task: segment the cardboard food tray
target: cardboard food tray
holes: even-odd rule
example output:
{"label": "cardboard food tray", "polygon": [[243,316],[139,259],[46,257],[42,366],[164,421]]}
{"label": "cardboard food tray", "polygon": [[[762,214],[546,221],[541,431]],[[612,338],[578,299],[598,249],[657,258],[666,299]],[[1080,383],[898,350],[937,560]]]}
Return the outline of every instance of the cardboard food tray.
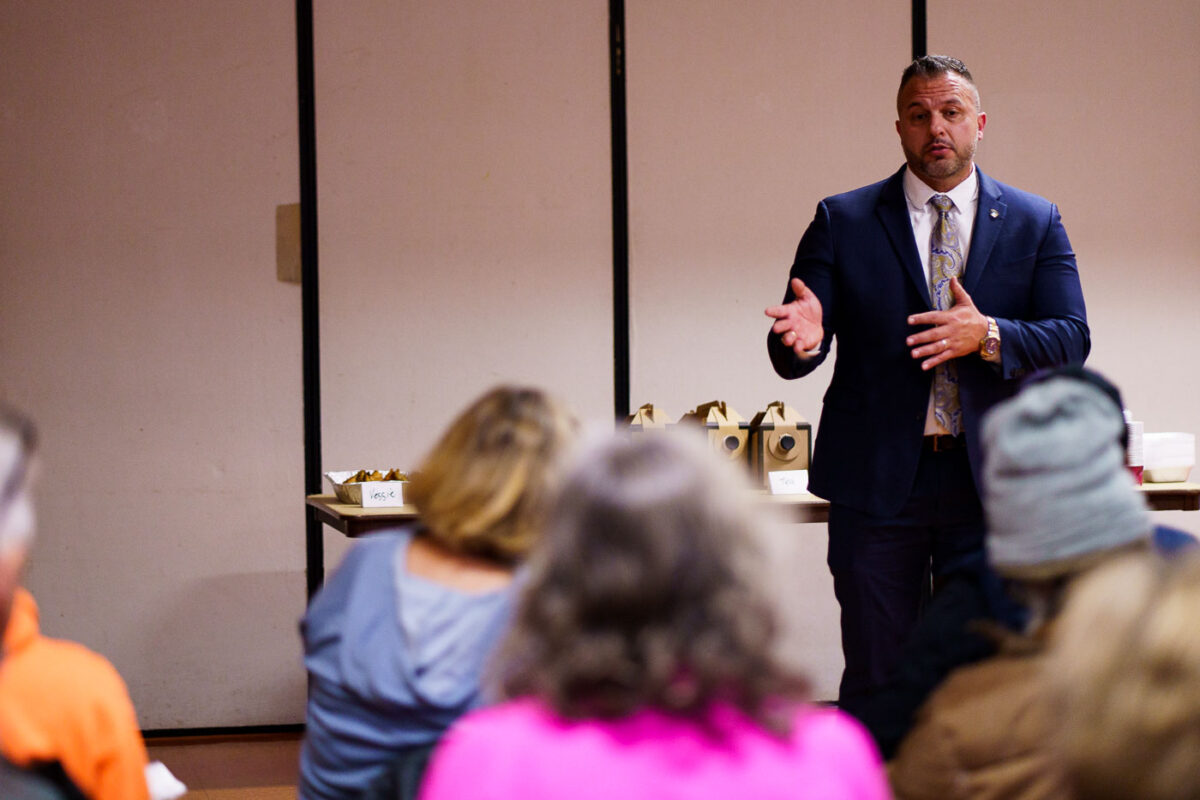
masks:
{"label": "cardboard food tray", "polygon": [[[399,502],[387,504],[401,505],[404,501],[403,494],[408,481],[382,481],[348,482],[348,479],[356,474],[359,470],[348,470],[344,471],[330,471],[324,473],[325,478],[329,481],[339,502],[350,505],[363,506],[362,490],[364,485],[379,487],[386,487],[395,490]],[[385,474],[392,468],[377,470]]]}

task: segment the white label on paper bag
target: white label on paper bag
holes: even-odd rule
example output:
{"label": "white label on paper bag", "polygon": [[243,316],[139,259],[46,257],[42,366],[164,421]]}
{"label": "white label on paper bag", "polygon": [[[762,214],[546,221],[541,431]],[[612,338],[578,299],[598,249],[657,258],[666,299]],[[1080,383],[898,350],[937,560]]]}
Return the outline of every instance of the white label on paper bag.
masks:
{"label": "white label on paper bag", "polygon": [[393,507],[405,505],[403,494],[405,482],[401,481],[374,481],[361,483],[362,493],[362,508],[377,507]]}
{"label": "white label on paper bag", "polygon": [[808,482],[808,470],[787,470],[768,472],[769,487],[771,495],[781,495],[802,494],[807,492]]}

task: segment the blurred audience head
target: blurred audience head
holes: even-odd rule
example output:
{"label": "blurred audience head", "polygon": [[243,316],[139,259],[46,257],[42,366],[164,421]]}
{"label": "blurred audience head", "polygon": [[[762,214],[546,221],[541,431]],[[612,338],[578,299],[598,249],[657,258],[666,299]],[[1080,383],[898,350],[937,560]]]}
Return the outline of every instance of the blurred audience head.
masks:
{"label": "blurred audience head", "polygon": [[37,439],[35,429],[31,421],[13,409],[0,405],[0,635],[6,627],[11,607],[12,596],[19,582],[20,572],[33,537],[35,526],[30,486],[32,465],[36,450]]}
{"label": "blurred audience head", "polygon": [[743,476],[690,437],[665,436],[607,437],[584,448],[567,474],[532,562],[531,573],[517,617],[499,657],[500,692],[507,697],[536,696],[567,718],[615,718],[643,708],[699,717],[715,702],[729,702],[771,729],[781,729],[771,698],[801,698],[805,692],[804,682],[780,666],[773,655],[778,622],[773,607],[762,592],[754,517],[744,504],[747,493]]}
{"label": "blurred audience head", "polygon": [[450,550],[511,563],[524,557],[537,537],[560,457],[575,433],[575,421],[562,406],[538,389],[503,386],[490,390],[467,408],[452,422],[412,478],[410,495],[431,538]]}
{"label": "blurred audience head", "polygon": [[[1124,413],[1125,405],[1119,388],[1100,373],[1080,364],[1072,364],[1063,366],[1042,369],[1035,372],[1026,378],[1023,386],[1027,387],[1036,383],[1059,378],[1069,378],[1085,382],[1099,390],[1107,396],[1124,419]],[[1123,449],[1128,445],[1128,430],[1123,425],[1119,441]]]}
{"label": "blurred audience head", "polygon": [[1061,732],[1057,743],[1073,785],[1075,800],[1197,800],[1200,796],[1200,630],[1200,555],[1193,553],[1168,562],[1148,556],[1129,556],[1104,565],[1075,585],[1058,623],[1047,674],[1061,703]]}
{"label": "blurred audience head", "polygon": [[1149,513],[1125,465],[1123,442],[1125,427],[1119,403],[1095,379],[1104,380],[1090,371],[1082,371],[1087,377],[1063,372],[1031,382],[1014,397],[996,406],[985,418],[983,426],[984,461],[982,494],[988,529],[987,548],[989,559],[998,572],[1008,577],[1033,581],[1065,578],[1083,571],[1122,548],[1146,547],[1153,527]]}

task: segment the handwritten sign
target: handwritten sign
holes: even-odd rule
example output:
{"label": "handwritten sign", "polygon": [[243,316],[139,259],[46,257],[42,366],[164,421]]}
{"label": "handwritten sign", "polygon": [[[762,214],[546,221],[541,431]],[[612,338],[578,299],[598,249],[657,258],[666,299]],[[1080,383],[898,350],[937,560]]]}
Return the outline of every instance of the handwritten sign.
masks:
{"label": "handwritten sign", "polygon": [[769,489],[772,495],[789,495],[806,493],[808,485],[808,470],[785,470],[768,472]]}
{"label": "handwritten sign", "polygon": [[362,508],[377,507],[394,507],[404,505],[404,487],[406,482],[400,481],[374,481],[361,483],[362,499]]}

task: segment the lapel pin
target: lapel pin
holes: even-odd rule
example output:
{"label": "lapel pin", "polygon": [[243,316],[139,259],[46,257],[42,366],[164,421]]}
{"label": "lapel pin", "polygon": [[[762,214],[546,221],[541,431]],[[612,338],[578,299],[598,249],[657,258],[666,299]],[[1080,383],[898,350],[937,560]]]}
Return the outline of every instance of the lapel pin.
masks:
{"label": "lapel pin", "polygon": [[998,209],[992,208],[989,213],[989,216],[993,219],[998,218],[999,214]]}

